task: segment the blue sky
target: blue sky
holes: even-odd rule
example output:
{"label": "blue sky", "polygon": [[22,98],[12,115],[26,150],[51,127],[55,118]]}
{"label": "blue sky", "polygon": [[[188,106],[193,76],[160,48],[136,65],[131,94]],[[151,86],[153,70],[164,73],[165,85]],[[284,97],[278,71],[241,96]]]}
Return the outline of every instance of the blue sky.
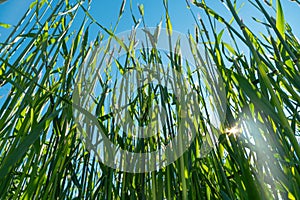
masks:
{"label": "blue sky", "polygon": [[[107,27],[109,27],[116,22],[122,0],[93,0],[91,8],[91,13],[99,23]],[[189,11],[186,7],[185,0],[174,0],[169,2],[169,11],[174,31],[175,30],[185,33],[189,30],[193,32],[195,23]],[[5,3],[0,5],[0,23],[7,23],[12,25],[16,25],[18,21],[23,15],[33,0],[9,0]],[[132,0],[133,9],[136,16],[139,16],[137,6],[139,4],[144,4],[146,24],[149,26],[156,26],[164,15],[164,8],[161,0]],[[300,36],[300,28],[297,24],[297,19],[300,19],[300,8],[297,4],[287,0],[283,0],[282,3],[286,20],[291,24],[296,35]],[[238,5],[245,1],[245,6],[241,9],[240,14],[246,23],[248,25],[252,26],[254,30],[259,30],[260,27],[250,18],[254,16],[261,19],[262,17],[250,4],[247,0],[238,0]],[[133,24],[129,8],[130,0],[127,0],[125,11],[117,31],[120,32],[131,29]],[[228,12],[225,7],[220,3],[220,0],[208,0],[208,5],[228,17]],[[4,41],[5,39],[12,29],[13,28],[7,29],[0,27],[0,41]],[[201,13],[200,8],[192,7],[195,13]]]}

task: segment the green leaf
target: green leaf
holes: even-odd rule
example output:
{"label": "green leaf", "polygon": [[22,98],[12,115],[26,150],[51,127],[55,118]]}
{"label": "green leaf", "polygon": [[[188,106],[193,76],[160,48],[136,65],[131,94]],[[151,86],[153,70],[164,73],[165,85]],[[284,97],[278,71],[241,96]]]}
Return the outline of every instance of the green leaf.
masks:
{"label": "green leaf", "polygon": [[296,200],[296,199],[293,194],[289,192],[288,195],[288,199],[291,200]]}
{"label": "green leaf", "polygon": [[144,16],[144,6],[145,5],[141,4],[137,6],[139,7],[138,8],[141,15]]}
{"label": "green leaf", "polygon": [[12,26],[10,24],[2,23],[0,21],[0,26],[4,28],[10,28]]}
{"label": "green leaf", "polygon": [[280,0],[277,0],[276,3],[277,7],[276,18],[276,27],[281,35],[282,35],[283,38],[285,38],[285,22],[284,15],[282,7]]}
{"label": "green leaf", "polygon": [[69,13],[71,13],[77,10],[78,7],[82,4],[84,3],[82,1],[80,2],[70,9],[64,12],[61,12],[57,14],[61,16],[68,14]]}
{"label": "green leaf", "polygon": [[167,32],[169,35],[172,35],[172,26],[169,15],[170,14],[166,13],[166,18]]}
{"label": "green leaf", "polygon": [[123,0],[122,3],[121,8],[120,6],[119,17],[123,14],[125,8],[126,2],[126,0]]}

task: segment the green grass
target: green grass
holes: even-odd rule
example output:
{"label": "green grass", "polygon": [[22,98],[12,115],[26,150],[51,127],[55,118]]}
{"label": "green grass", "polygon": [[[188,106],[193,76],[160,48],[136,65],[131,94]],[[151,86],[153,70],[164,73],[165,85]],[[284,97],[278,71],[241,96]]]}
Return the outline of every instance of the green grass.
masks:
{"label": "green grass", "polygon": [[[299,134],[300,74],[299,51],[300,45],[289,24],[285,19],[280,0],[264,3],[258,0],[251,1],[264,17],[253,22],[265,29],[263,33],[253,32],[250,27],[240,19],[236,3],[229,0],[224,1],[229,9],[232,19],[228,21],[202,1],[188,6],[196,6],[202,14],[202,19],[195,18],[195,36],[190,35],[190,46],[194,51],[196,61],[201,58],[193,44],[197,43],[203,48],[219,71],[224,84],[227,108],[224,123],[217,134],[219,143],[205,156],[201,156],[200,150],[206,142],[202,135],[212,126],[205,113],[194,121],[199,125],[194,142],[189,149],[175,162],[157,171],[142,173],[127,173],[107,167],[97,160],[93,153],[88,151],[78,134],[79,130],[72,114],[72,98],[75,81],[81,65],[100,44],[104,36],[123,45],[121,39],[116,37],[117,24],[122,23],[121,19],[124,7],[120,4],[119,19],[114,28],[109,29],[96,22],[89,13],[89,2],[70,4],[68,0],[59,2],[35,1],[4,43],[0,44],[0,74],[1,96],[3,88],[9,88],[9,93],[1,98],[0,119],[0,199],[173,199],[300,199],[300,148],[297,139]],[[98,121],[106,131],[110,140],[124,149],[141,152],[158,149],[160,143],[167,141],[175,132],[170,131],[152,138],[137,141],[129,137],[121,137],[117,134],[119,129],[114,124],[114,117],[105,113],[107,106],[106,87],[108,82],[102,81],[102,94],[96,97]],[[156,98],[169,108],[167,115],[169,130],[179,121],[180,108],[173,103],[172,94],[168,93],[163,97],[156,97],[157,88],[148,85],[136,93],[135,101],[131,102],[131,115],[144,113],[147,106],[153,106]],[[140,61],[153,66],[162,63],[162,55],[154,49],[137,52],[125,60],[112,60],[119,67],[120,73],[125,73],[133,67],[140,67],[133,61]],[[198,90],[194,77],[199,75],[188,71],[188,65],[180,62],[179,54],[168,55],[168,63],[179,69],[184,67],[188,81],[198,95],[199,108],[207,108],[204,91]],[[166,12],[163,27],[167,27],[171,35],[172,26],[168,11],[168,2],[164,1]],[[97,38],[90,38],[90,26],[98,26],[102,31]],[[142,4],[137,8],[141,15],[132,17],[137,24],[137,18],[143,18],[144,13]],[[73,24],[75,20],[82,25],[75,30]],[[170,52],[178,52],[174,43],[170,48]],[[145,116],[140,123],[148,123],[150,119]],[[123,92],[130,92],[130,88],[126,87]],[[277,9],[272,13],[270,5]],[[295,7],[300,3],[295,1]],[[84,18],[77,17],[84,14]]]}

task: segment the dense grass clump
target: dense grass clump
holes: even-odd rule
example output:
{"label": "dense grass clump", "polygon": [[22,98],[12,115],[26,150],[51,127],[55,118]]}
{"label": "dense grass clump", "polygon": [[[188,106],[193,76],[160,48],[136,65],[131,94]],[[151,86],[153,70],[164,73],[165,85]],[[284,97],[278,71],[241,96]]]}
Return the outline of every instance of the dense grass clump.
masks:
{"label": "dense grass clump", "polygon": [[[153,42],[149,37],[149,46],[138,50],[117,36],[116,31],[123,12],[125,0],[121,6],[117,25],[111,29],[101,26],[89,13],[90,1],[73,3],[67,1],[34,1],[28,11],[13,30],[5,42],[0,44],[0,81],[2,98],[0,104],[0,199],[170,199],[300,199],[300,149],[299,145],[300,67],[299,58],[300,44],[291,27],[285,20],[280,0],[274,2],[255,0],[250,2],[265,18],[260,20],[255,17],[257,24],[266,29],[261,33],[255,32],[240,19],[236,1],[227,0],[218,2],[226,5],[232,18],[228,21],[204,1],[191,3],[187,1],[187,5],[195,19],[195,34],[186,34],[192,51],[196,69],[192,70],[191,64],[182,61],[179,42],[170,46],[169,54],[165,54],[150,46]],[[110,61],[105,60],[107,66],[98,96],[94,96],[94,104],[99,124],[113,143],[123,149],[141,152],[158,149],[160,144],[166,143],[177,131],[171,132],[180,121],[182,112],[172,93],[150,84],[140,88],[131,98],[130,113],[135,123],[146,124],[152,121],[146,109],[161,101],[167,109],[168,128],[163,130],[161,134],[142,140],[135,140],[131,137],[120,137],[120,127],[114,125],[115,117],[108,112],[110,108],[107,98],[113,94],[114,85],[109,83],[117,69],[120,76],[131,70],[143,66],[157,66],[163,63],[173,67],[181,73],[197,96],[195,100],[203,114],[193,120],[195,137],[190,147],[179,159],[167,166],[152,172],[138,173],[130,173],[110,168],[100,162],[93,152],[88,151],[83,139],[79,135],[80,130],[74,118],[72,109],[76,78],[80,75],[80,68],[87,62],[93,66],[93,52],[99,51],[108,56],[109,42],[102,46],[104,40],[108,41],[116,40],[123,49],[128,47],[126,57],[119,58],[112,57]],[[219,127],[214,127],[205,110],[211,109],[205,95],[209,90],[209,80],[202,84],[196,61],[203,61],[197,47],[201,47],[208,61],[206,65],[212,66],[219,71],[216,77],[223,84],[218,86],[225,98],[224,105],[224,119]],[[168,11],[168,1],[163,1],[166,10],[165,25],[159,24],[157,30],[162,26],[167,27],[167,33],[170,37],[173,31]],[[144,9],[139,5],[140,16],[133,16],[133,23],[136,30],[144,21]],[[91,30],[94,25],[101,30],[96,38],[91,38]],[[204,153],[200,150],[207,144],[212,145],[211,150]],[[202,14],[199,20],[192,11],[197,8]],[[275,14],[269,14],[274,6]],[[121,91],[130,90],[124,86]]]}

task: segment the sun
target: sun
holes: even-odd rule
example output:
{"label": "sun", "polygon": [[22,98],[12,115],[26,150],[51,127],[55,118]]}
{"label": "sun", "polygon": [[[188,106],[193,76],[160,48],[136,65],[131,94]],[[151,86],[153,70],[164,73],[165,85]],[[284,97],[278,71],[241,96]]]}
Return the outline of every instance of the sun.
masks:
{"label": "sun", "polygon": [[240,126],[238,125],[240,124],[236,124],[236,125],[230,128],[226,128],[224,132],[225,133],[230,136],[230,135],[234,135],[237,136],[242,133],[242,130]]}

